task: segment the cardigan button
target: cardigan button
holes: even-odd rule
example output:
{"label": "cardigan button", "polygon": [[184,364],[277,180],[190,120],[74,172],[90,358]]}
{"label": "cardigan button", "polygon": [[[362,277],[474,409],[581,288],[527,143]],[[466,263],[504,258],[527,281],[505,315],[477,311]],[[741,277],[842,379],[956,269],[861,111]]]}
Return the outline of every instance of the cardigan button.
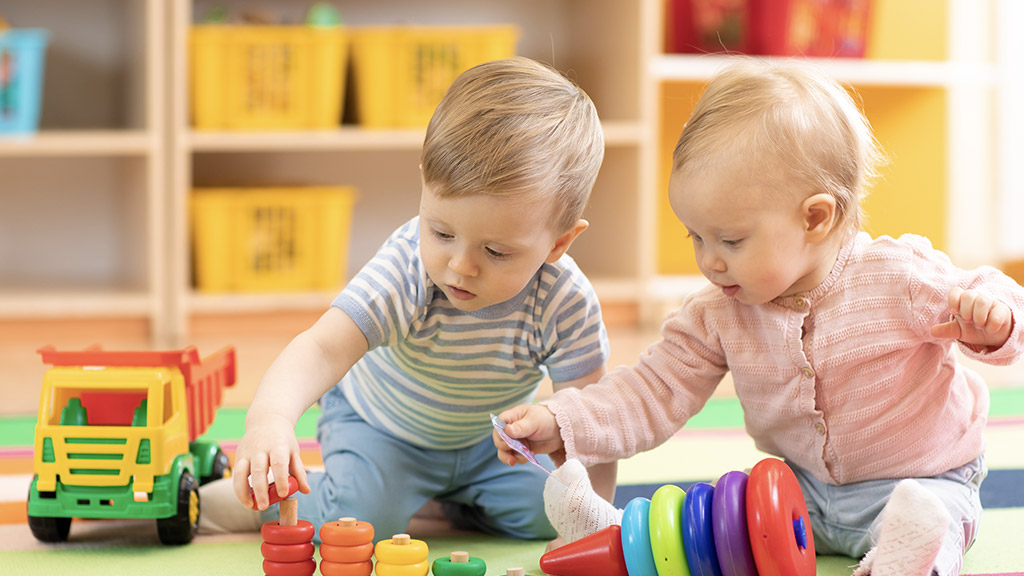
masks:
{"label": "cardigan button", "polygon": [[819,435],[824,435],[826,431],[825,425],[821,422],[817,422],[815,427]]}
{"label": "cardigan button", "polygon": [[815,372],[809,367],[802,367],[801,371],[804,377],[809,379],[814,377],[815,376]]}
{"label": "cardigan button", "polygon": [[809,302],[805,298],[801,297],[796,297],[793,301],[793,305],[796,310],[803,310],[807,308]]}

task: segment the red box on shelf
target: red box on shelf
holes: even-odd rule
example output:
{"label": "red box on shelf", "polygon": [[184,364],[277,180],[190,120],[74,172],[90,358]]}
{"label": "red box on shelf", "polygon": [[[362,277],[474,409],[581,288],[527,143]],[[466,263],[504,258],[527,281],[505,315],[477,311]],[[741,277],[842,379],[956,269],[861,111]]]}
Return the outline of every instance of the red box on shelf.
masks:
{"label": "red box on shelf", "polygon": [[871,0],[668,0],[666,7],[666,51],[672,53],[702,53],[725,52],[764,55],[821,57],[863,57],[865,52]]}

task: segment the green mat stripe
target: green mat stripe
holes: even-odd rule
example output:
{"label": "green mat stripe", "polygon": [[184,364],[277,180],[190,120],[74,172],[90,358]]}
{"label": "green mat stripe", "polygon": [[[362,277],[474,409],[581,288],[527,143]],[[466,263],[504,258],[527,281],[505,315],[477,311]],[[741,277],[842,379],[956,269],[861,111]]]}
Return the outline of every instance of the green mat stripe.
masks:
{"label": "green mat stripe", "polygon": [[[744,427],[743,414],[737,398],[711,398],[703,409],[686,424],[686,429],[738,429]],[[32,447],[36,416],[26,417],[0,417],[0,447]],[[222,407],[206,435],[210,440],[227,441],[239,439],[244,431],[245,408]],[[1024,387],[1018,388],[1002,388],[991,391],[990,417],[994,418],[1024,416]],[[301,417],[295,431],[299,438],[315,438],[316,424],[320,412],[318,407],[313,407]]]}

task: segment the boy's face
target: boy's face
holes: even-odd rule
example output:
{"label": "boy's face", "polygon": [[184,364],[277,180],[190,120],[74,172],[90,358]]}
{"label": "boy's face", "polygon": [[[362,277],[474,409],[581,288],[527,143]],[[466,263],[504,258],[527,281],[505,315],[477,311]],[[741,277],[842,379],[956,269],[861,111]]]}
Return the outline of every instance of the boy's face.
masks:
{"label": "boy's face", "polygon": [[551,208],[544,202],[527,202],[481,194],[456,198],[440,198],[424,184],[420,207],[420,250],[427,274],[444,293],[455,308],[464,311],[474,311],[509,300],[520,292],[545,261],[554,262],[565,251],[555,246],[558,236],[550,227]]}
{"label": "boy's face", "polygon": [[832,262],[823,261],[818,245],[808,241],[800,200],[795,192],[780,188],[770,178],[734,165],[734,169],[718,168],[695,174],[676,171],[670,177],[669,196],[673,211],[689,232],[700,272],[727,295],[745,304],[759,305],[780,297],[810,290],[819,284],[831,268]]}

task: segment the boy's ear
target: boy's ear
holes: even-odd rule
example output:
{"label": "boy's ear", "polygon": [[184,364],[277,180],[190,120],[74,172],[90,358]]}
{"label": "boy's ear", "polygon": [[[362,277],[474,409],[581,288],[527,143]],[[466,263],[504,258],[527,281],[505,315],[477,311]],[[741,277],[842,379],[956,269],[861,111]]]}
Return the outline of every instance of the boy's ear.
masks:
{"label": "boy's ear", "polygon": [[836,223],[837,214],[835,198],[828,193],[817,193],[805,199],[801,205],[801,214],[806,235],[811,242],[819,242],[824,240],[832,230]]}
{"label": "boy's ear", "polygon": [[548,263],[554,263],[564,254],[579,235],[589,227],[589,222],[581,218],[568,230],[556,238],[555,242],[545,261]]}

